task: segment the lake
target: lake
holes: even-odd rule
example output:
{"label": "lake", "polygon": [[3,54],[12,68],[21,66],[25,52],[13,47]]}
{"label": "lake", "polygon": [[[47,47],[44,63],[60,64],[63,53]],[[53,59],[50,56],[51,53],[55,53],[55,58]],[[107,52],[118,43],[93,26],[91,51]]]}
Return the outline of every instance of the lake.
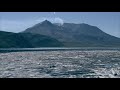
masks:
{"label": "lake", "polygon": [[120,48],[115,48],[91,47],[85,47],[81,48],[22,48],[0,49],[1,53],[0,54],[0,77],[3,78],[119,78],[120,76]]}

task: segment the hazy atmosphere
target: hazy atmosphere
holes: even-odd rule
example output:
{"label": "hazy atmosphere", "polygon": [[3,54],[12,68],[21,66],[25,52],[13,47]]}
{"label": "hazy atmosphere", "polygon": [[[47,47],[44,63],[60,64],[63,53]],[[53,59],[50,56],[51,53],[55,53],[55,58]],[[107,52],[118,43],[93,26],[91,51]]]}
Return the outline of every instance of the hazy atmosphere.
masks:
{"label": "hazy atmosphere", "polygon": [[30,27],[31,27],[36,24],[41,22],[42,21],[46,20],[46,19],[54,23],[66,23],[64,22],[73,23],[86,23],[91,25],[96,26],[102,30],[107,33],[115,36],[120,37],[120,12],[0,12],[0,30],[4,31],[15,32],[19,32],[24,30]]}

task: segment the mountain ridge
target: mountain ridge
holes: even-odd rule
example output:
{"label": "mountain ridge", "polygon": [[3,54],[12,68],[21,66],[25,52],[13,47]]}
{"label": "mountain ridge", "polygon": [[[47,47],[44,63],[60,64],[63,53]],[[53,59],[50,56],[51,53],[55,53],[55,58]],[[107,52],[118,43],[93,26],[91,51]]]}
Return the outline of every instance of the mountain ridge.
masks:
{"label": "mountain ridge", "polygon": [[[71,23],[64,23],[63,25],[59,26],[54,23],[52,23],[49,21],[44,21],[40,23],[38,24],[40,25],[34,26],[23,31],[22,33],[26,33],[27,32],[31,33],[44,35],[49,36],[56,39],[61,42],[67,47],[72,46],[74,47],[79,46],[77,47],[85,46],[89,46],[87,47],[92,46],[119,46],[120,44],[120,38],[115,37],[104,32],[100,29],[98,27],[83,23],[79,24]],[[47,22],[47,24],[42,25],[42,23],[45,23],[43,22]],[[65,44],[68,43],[70,44]],[[51,27],[48,27],[49,26]]]}

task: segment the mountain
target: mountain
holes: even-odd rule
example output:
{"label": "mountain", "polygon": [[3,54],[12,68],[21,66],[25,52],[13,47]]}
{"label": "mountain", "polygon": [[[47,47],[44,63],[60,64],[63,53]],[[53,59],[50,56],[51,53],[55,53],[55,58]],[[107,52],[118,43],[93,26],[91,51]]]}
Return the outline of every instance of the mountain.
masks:
{"label": "mountain", "polygon": [[46,35],[59,40],[60,41],[65,41],[70,40],[70,37],[72,36],[68,36],[68,33],[70,33],[69,29],[66,28],[55,24],[53,24],[50,22],[46,20],[41,23],[39,23],[35,25],[34,26],[29,28],[22,32],[23,33],[32,33],[37,34]]}
{"label": "mountain", "polygon": [[8,32],[0,31],[0,48],[27,48],[42,47],[58,47],[63,46],[63,44],[59,42],[59,41],[48,36],[42,35],[33,34],[29,33],[16,33]]}
{"label": "mountain", "polygon": [[67,23],[62,24],[64,25],[55,24],[57,23],[52,23],[46,20],[42,22],[33,26],[34,27],[31,27],[22,32],[23,33],[28,33],[39,34],[49,36],[56,39],[64,44],[64,46],[69,47],[79,47],[81,46],[83,47],[87,46],[85,47],[99,46],[97,47],[101,46],[105,47],[110,46],[116,46],[114,47],[118,46],[119,48],[120,44],[120,38],[115,37],[108,34],[99,29],[98,27],[89,25],[90,24],[80,23],[82,24]]}

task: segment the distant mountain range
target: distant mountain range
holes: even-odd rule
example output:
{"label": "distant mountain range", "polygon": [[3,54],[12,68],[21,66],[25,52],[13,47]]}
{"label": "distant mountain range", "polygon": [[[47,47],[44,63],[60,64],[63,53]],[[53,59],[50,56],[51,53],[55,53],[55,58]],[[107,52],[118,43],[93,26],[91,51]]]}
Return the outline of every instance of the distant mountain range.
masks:
{"label": "distant mountain range", "polygon": [[82,23],[83,24],[65,23],[63,25],[56,23],[52,23],[46,20],[42,22],[35,25],[34,26],[27,29],[23,31],[18,33],[14,33],[10,32],[0,31],[0,48],[28,48],[45,47],[120,47],[120,38],[115,37],[108,34],[104,32],[97,27]]}
{"label": "distant mountain range", "polygon": [[20,33],[28,33],[44,35],[57,39],[60,42],[66,47],[109,47],[113,46],[118,47],[120,46],[120,38],[115,37],[108,34],[99,29],[98,27],[89,25],[84,23],[80,24],[68,23],[64,23],[63,25],[52,23],[46,20],[42,22],[37,24],[32,27],[29,28],[22,32]]}

